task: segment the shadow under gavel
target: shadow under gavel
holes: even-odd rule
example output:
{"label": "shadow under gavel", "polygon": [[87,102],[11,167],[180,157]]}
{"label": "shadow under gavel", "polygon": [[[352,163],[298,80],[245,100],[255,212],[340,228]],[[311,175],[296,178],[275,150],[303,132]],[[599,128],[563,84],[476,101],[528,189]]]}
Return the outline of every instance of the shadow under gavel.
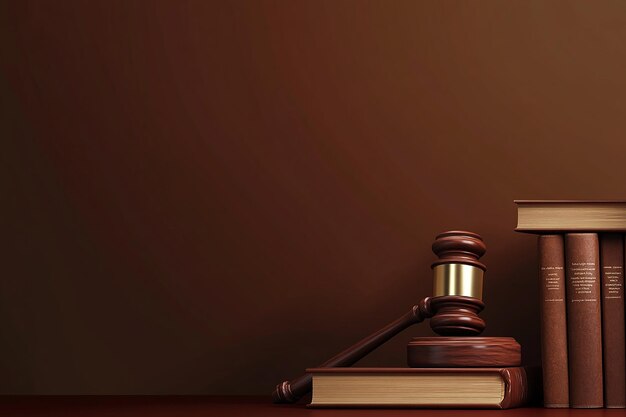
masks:
{"label": "shadow under gavel", "polygon": [[[439,259],[432,264],[433,274],[433,296],[425,298],[411,308],[406,314],[326,361],[317,367],[349,367],[411,325],[430,317],[430,326],[440,337],[414,338],[407,347],[408,364],[412,367],[460,367],[483,366],[519,366],[521,362],[521,348],[514,339],[498,337],[477,337],[486,327],[485,322],[477,314],[485,308],[482,299],[483,281],[486,268],[478,259],[486,252],[486,247],[479,234],[463,231],[447,231],[437,236],[431,248]],[[274,403],[294,403],[312,390],[312,378],[308,373],[295,379],[278,384],[272,395]]]}

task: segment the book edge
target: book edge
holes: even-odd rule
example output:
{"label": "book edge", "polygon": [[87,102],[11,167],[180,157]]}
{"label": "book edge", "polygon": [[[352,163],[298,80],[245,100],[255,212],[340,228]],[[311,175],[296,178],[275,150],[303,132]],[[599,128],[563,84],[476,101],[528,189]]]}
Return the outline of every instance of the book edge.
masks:
{"label": "book edge", "polygon": [[306,406],[312,408],[338,408],[383,409],[387,408],[402,409],[420,409],[429,408],[452,409],[468,408],[475,409],[506,409],[520,407],[529,402],[529,382],[526,367],[484,368],[310,368],[305,371],[310,374],[351,373],[351,374],[366,373],[386,374],[393,373],[401,374],[410,373],[486,373],[497,373],[501,378],[504,385],[501,403],[475,404],[416,405],[400,404],[319,404],[311,403]]}

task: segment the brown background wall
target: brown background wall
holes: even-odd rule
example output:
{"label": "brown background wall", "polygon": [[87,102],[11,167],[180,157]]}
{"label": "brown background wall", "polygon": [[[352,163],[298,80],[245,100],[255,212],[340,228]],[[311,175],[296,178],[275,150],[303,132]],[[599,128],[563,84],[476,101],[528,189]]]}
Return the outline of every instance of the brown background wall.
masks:
{"label": "brown background wall", "polygon": [[[461,228],[482,233],[488,245],[486,291],[488,334],[514,336],[523,344],[526,363],[538,363],[538,328],[534,237],[515,234],[514,198],[626,198],[626,48],[626,5],[622,2],[551,2],[175,1],[2,2],[0,6],[1,170],[2,265],[0,283],[0,393],[268,393],[275,383],[321,361],[399,315],[431,289],[431,239],[441,230]],[[407,339],[431,332],[427,327],[409,330],[363,363],[374,365],[403,365]]]}

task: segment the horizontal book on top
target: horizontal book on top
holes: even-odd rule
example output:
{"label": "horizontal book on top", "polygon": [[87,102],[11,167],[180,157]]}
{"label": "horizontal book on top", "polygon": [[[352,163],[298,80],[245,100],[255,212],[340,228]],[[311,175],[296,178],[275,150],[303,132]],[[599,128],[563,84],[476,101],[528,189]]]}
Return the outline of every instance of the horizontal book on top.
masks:
{"label": "horizontal book on top", "polygon": [[516,231],[535,233],[574,231],[601,231],[626,232],[626,200],[514,200],[518,208],[518,220]]}

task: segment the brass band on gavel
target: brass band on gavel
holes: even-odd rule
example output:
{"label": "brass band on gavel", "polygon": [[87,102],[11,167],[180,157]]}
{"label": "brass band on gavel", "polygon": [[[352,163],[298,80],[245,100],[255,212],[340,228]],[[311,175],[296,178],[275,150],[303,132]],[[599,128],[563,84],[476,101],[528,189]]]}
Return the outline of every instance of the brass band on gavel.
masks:
{"label": "brass band on gavel", "polygon": [[434,277],[433,286],[433,296],[438,296],[453,295],[471,297],[482,300],[484,270],[478,267],[470,265],[458,263],[446,263],[438,265],[433,268]]}

